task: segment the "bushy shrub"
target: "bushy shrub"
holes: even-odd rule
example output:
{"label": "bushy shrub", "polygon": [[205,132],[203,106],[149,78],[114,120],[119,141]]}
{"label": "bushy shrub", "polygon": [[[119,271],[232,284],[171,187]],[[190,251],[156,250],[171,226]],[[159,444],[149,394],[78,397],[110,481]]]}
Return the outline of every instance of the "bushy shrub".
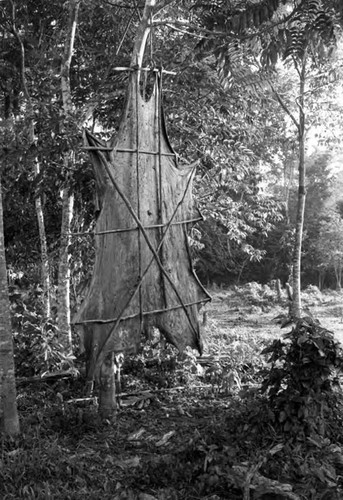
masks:
{"label": "bushy shrub", "polygon": [[11,287],[10,293],[13,333],[14,347],[14,355],[16,371],[17,376],[25,377],[37,375],[42,375],[43,373],[71,367],[73,363],[73,356],[66,355],[63,346],[59,343],[57,327],[54,321],[50,318],[44,318],[32,295],[26,295],[22,293],[16,288]]}
{"label": "bushy shrub", "polygon": [[311,436],[325,437],[328,433],[327,423],[336,415],[335,410],[338,400],[343,397],[339,382],[339,371],[343,366],[343,352],[339,343],[335,341],[333,333],[321,327],[318,322],[309,318],[303,318],[298,321],[289,333],[285,334],[283,339],[276,340],[261,353],[270,355],[268,362],[272,364],[269,370],[264,369],[264,377],[261,391],[267,395],[270,406],[275,414],[276,420],[281,426],[283,431],[298,439]]}

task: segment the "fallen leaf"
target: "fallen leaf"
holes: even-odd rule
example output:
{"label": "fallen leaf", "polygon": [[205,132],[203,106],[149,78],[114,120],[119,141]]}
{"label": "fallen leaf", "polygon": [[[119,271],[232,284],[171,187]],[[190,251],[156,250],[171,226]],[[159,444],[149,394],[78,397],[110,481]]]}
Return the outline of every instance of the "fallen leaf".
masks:
{"label": "fallen leaf", "polygon": [[143,434],[145,431],[145,429],[144,428],[140,428],[139,430],[132,433],[127,437],[127,440],[130,441],[136,440],[140,438]]}
{"label": "fallen leaf", "polygon": [[269,454],[272,455],[276,454],[277,453],[283,449],[284,448],[284,444],[280,444],[282,443],[278,444],[273,447],[269,450]]}
{"label": "fallen leaf", "polygon": [[138,456],[134,456],[127,459],[122,460],[118,460],[114,462],[114,465],[124,470],[128,468],[134,468],[139,466],[140,464],[140,459]]}
{"label": "fallen leaf", "polygon": [[149,494],[144,493],[140,493],[138,496],[138,500],[157,500],[157,498]]}
{"label": "fallen leaf", "polygon": [[140,399],[136,404],[135,407],[140,410],[144,408],[144,401],[145,403],[144,399]]}
{"label": "fallen leaf", "polygon": [[163,436],[161,440],[156,443],[156,446],[161,446],[165,445],[168,441],[175,433],[175,431],[170,431]]}
{"label": "fallen leaf", "polygon": [[133,406],[141,399],[135,396],[131,396],[121,400],[121,405],[122,407]]}
{"label": "fallen leaf", "polygon": [[181,406],[182,405],[178,405],[177,408],[177,410],[178,414],[182,416],[185,415],[185,412]]}
{"label": "fallen leaf", "polygon": [[15,450],[8,452],[7,455],[9,457],[13,457],[17,455],[20,451],[20,449],[15,449]]}

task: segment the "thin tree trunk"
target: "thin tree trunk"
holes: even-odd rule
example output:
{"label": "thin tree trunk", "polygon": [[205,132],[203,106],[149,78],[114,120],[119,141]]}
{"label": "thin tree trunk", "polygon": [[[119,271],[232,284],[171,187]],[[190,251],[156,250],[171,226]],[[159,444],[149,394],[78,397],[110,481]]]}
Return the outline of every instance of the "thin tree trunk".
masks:
{"label": "thin tree trunk", "polygon": [[[47,243],[44,219],[44,214],[42,204],[42,199],[39,194],[35,199],[35,206],[39,232],[41,255],[41,278],[43,289],[43,308],[44,316],[48,319],[51,315],[51,305],[50,282],[50,278],[49,263]],[[38,175],[40,171],[38,160],[35,160],[35,164],[34,168],[35,172],[35,175]]]}
{"label": "thin tree trunk", "polygon": [[277,301],[280,305],[282,302],[282,294],[281,283],[280,279],[276,279],[275,284],[276,291],[277,297]]}
{"label": "thin tree trunk", "polygon": [[293,264],[292,281],[292,300],[290,314],[296,318],[301,317],[302,310],[301,297],[301,257],[303,233],[306,192],[305,187],[306,172],[305,157],[305,119],[304,104],[306,72],[306,66],[307,54],[305,49],[300,69],[296,60],[294,60],[294,64],[299,76],[300,81],[299,90],[299,95],[297,99],[297,103],[299,108],[299,119],[298,121],[281,97],[274,88],[272,84],[270,84],[272,90],[278,102],[282,108],[289,116],[295,125],[298,131],[299,159],[298,166],[299,175],[298,179],[298,196],[296,220],[295,233],[295,238],[292,263]]}
{"label": "thin tree trunk", "polygon": [[342,271],[341,264],[339,263],[334,263],[334,272],[336,280],[336,290],[341,290],[341,285]]}
{"label": "thin tree trunk", "polygon": [[285,167],[284,178],[284,200],[286,216],[287,222],[289,222],[289,205],[290,193],[293,183],[295,166],[294,157],[292,153],[292,156],[287,156],[286,160],[286,164],[291,166],[289,168],[289,173],[287,176],[287,172]]}
{"label": "thin tree trunk", "polygon": [[61,234],[61,238],[59,258],[58,279],[58,293],[57,297],[58,303],[58,329],[60,333],[60,340],[66,351],[72,351],[72,339],[70,323],[70,267],[69,263],[70,257],[69,251],[70,239],[71,223],[73,215],[73,209],[74,199],[73,195],[70,195],[66,187],[62,192],[62,211]]}
{"label": "thin tree trunk", "polygon": [[[72,340],[70,322],[70,267],[69,262],[70,258],[69,253],[71,223],[73,216],[73,203],[74,199],[69,187],[65,186],[62,192],[62,215],[58,281],[58,328],[60,335],[60,341],[67,352],[72,351]],[[74,109],[71,95],[70,78],[70,68],[74,46],[80,0],[69,0],[69,20],[61,66],[61,89],[64,115],[67,119],[73,116]],[[71,150],[65,152],[63,156],[63,164],[67,179],[74,166],[74,152]]]}
{"label": "thin tree trunk", "polygon": [[147,40],[151,29],[150,24],[151,17],[153,13],[154,8],[158,2],[158,0],[146,0],[143,14],[135,37],[135,41],[132,54],[131,61],[132,66],[138,65],[139,68],[142,63]]}
{"label": "thin tree trunk", "polygon": [[1,186],[1,176],[0,178],[0,433],[12,436],[19,434],[20,430],[16,399],[16,392],[14,362],[13,343],[9,301],[4,241],[3,214]]}
{"label": "thin tree trunk", "polygon": [[323,290],[325,278],[325,270],[323,271],[320,270],[318,274],[318,286],[320,290]]}
{"label": "thin tree trunk", "polygon": [[115,374],[115,359],[113,351],[107,355],[104,361],[101,366],[100,373],[100,380],[99,403],[99,412],[102,419],[114,419],[116,415],[116,397]]}
{"label": "thin tree trunk", "polygon": [[238,274],[236,282],[237,287],[240,283],[241,277],[244,269],[249,260],[249,258],[246,258],[243,262]]}
{"label": "thin tree trunk", "polygon": [[294,249],[293,258],[293,301],[292,312],[295,317],[300,317],[302,309],[301,294],[301,257],[302,247],[303,231],[304,217],[306,193],[305,188],[305,173],[304,150],[304,138],[302,137],[299,142],[300,149],[299,164],[299,184],[297,208]]}
{"label": "thin tree trunk", "polygon": [[301,259],[303,232],[306,194],[305,184],[306,176],[305,153],[305,124],[304,101],[305,86],[306,64],[306,56],[305,54],[302,64],[300,75],[300,88],[298,106],[299,104],[299,126],[298,130],[299,144],[299,169],[298,196],[295,234],[295,240],[293,258],[293,291],[292,314],[295,318],[301,317],[302,310],[301,293]]}
{"label": "thin tree trunk", "polygon": [[[114,375],[116,371],[116,366],[114,353],[107,355],[100,368],[100,383],[99,406],[99,412],[102,418],[115,418],[116,414],[116,403],[115,394],[116,392]],[[131,65],[141,67],[143,59],[146,42],[150,31],[150,27],[149,23],[153,12],[153,9],[156,4],[156,0],[146,0],[143,14],[137,32],[131,60]],[[140,73],[138,68],[138,79]]]}
{"label": "thin tree trunk", "polygon": [[[41,249],[41,278],[43,289],[43,311],[45,317],[50,317],[51,313],[50,280],[48,253],[47,248],[47,244],[41,195],[39,193],[35,198],[35,205],[38,225]],[[28,123],[28,142],[30,147],[35,145],[34,111],[31,96],[28,88],[26,76],[25,50],[23,42],[15,24],[15,15],[14,4],[13,7],[13,30],[18,42],[20,46],[21,54],[20,70],[23,93],[26,100]],[[33,170],[36,177],[40,171],[38,158],[35,157]]]}

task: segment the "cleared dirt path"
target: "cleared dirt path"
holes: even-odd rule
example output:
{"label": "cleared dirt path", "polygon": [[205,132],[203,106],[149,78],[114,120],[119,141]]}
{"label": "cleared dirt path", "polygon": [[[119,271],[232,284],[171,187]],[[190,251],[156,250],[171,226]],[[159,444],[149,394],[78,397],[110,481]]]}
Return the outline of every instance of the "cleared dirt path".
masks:
{"label": "cleared dirt path", "polygon": [[[287,314],[287,308],[286,299],[283,305],[277,304],[276,293],[267,286],[262,286],[256,283],[251,283],[239,288],[234,287],[229,290],[211,289],[212,301],[206,308],[207,321],[205,330],[213,343],[212,335],[217,333],[219,337],[226,334],[229,338],[247,342],[251,339],[256,343],[256,333],[263,340],[273,340],[288,331],[290,327],[282,329],[275,318]],[[320,321],[321,325],[334,333],[337,340],[343,344],[343,292],[328,291],[320,292],[317,287],[309,287],[303,294],[304,315],[310,314]]]}

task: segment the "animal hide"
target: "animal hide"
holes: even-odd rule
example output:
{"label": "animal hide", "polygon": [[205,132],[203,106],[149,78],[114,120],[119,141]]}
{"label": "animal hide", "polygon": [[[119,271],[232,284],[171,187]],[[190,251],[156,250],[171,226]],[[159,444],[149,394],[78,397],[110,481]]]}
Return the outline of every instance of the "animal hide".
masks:
{"label": "animal hide", "polygon": [[176,155],[169,142],[166,131],[161,103],[160,78],[157,74],[153,93],[148,100],[142,98],[136,72],[131,73],[127,101],[118,134],[110,144],[100,141],[89,133],[85,134],[87,148],[90,152],[97,185],[97,192],[101,208],[95,231],[96,254],[93,274],[87,294],[73,322],[82,326],[85,347],[89,358],[88,376],[92,377],[107,352],[136,352],[141,341],[141,333],[152,327],[157,327],[167,340],[182,351],[187,345],[202,351],[202,342],[198,315],[199,307],[211,298],[197,279],[192,267],[187,234],[194,223],[202,218],[194,205],[191,192],[195,166],[180,166]]}

